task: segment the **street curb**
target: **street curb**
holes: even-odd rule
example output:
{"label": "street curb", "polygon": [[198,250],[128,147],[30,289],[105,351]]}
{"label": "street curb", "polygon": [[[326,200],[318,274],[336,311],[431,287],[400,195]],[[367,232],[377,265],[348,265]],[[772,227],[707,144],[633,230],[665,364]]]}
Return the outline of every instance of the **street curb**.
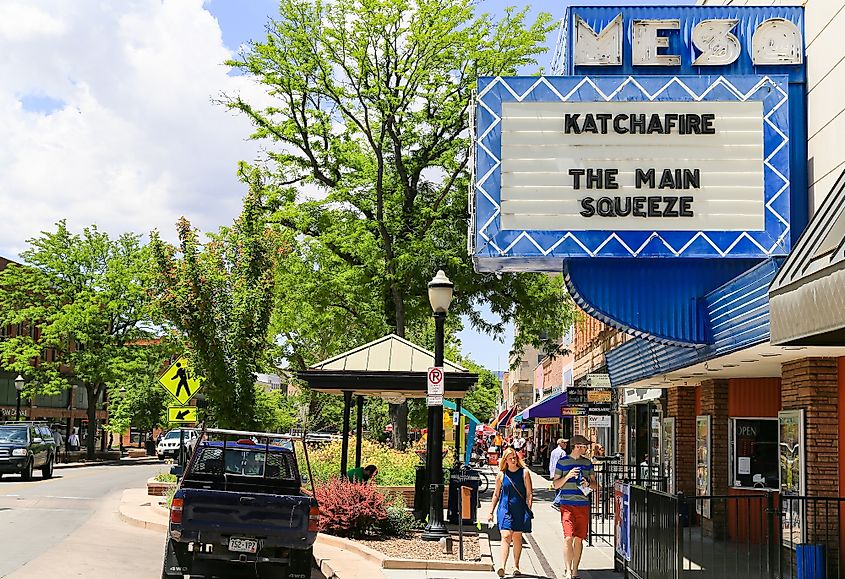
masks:
{"label": "street curb", "polygon": [[169,529],[167,525],[151,521],[139,519],[125,513],[121,505],[119,512],[119,516],[120,520],[132,526],[161,532],[165,532]]}
{"label": "street curb", "polygon": [[314,561],[316,566],[324,576],[327,579],[342,579],[334,570],[331,566],[329,558],[319,558],[315,556]]}
{"label": "street curb", "polygon": [[98,466],[105,466],[121,464],[154,464],[160,462],[156,457],[148,457],[139,459],[100,461],[69,463],[60,463],[54,464],[54,469],[74,469]]}
{"label": "street curb", "polygon": [[[133,507],[144,508],[143,505],[136,505],[125,502],[124,499],[128,490],[143,490],[141,489],[127,489],[122,494],[118,512],[118,516],[120,520],[132,526],[160,532],[167,532],[168,528],[167,520],[162,522],[144,519],[129,513],[129,507]],[[152,503],[148,509],[151,515],[153,512]]]}

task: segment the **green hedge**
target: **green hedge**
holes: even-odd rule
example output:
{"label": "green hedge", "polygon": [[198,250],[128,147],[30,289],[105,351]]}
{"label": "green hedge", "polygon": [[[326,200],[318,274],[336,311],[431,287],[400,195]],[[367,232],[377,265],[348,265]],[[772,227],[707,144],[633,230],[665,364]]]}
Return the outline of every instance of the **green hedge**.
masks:
{"label": "green hedge", "polygon": [[[378,473],[375,480],[376,484],[386,486],[398,486],[413,485],[415,478],[415,468],[420,462],[418,456],[412,452],[401,452],[384,445],[364,439],[362,446],[362,467],[372,463],[378,467]],[[316,483],[326,483],[329,479],[340,476],[341,451],[342,447],[341,441],[333,441],[329,443],[317,445],[309,445],[309,456],[313,475]],[[348,456],[348,468],[354,467],[355,447],[355,437],[350,437]],[[300,470],[304,476],[307,472],[304,455],[298,444],[297,453]]]}

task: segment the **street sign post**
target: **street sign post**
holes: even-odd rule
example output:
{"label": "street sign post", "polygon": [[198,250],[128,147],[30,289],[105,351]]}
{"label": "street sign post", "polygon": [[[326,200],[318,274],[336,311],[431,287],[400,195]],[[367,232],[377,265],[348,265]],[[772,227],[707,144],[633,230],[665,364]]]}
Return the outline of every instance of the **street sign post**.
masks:
{"label": "street sign post", "polygon": [[443,400],[444,399],[442,395],[427,395],[427,406],[443,406]]}
{"label": "street sign post", "polygon": [[182,356],[165,371],[163,375],[159,378],[159,382],[180,404],[184,405],[195,396],[202,387],[200,380],[194,373],[187,358]]}
{"label": "street sign post", "polygon": [[197,414],[197,408],[193,406],[168,406],[168,423],[195,423],[198,421]]}
{"label": "street sign post", "polygon": [[430,367],[427,372],[427,393],[429,396],[434,395],[438,395],[443,396],[445,390],[444,385],[445,382],[443,368],[441,367]]}

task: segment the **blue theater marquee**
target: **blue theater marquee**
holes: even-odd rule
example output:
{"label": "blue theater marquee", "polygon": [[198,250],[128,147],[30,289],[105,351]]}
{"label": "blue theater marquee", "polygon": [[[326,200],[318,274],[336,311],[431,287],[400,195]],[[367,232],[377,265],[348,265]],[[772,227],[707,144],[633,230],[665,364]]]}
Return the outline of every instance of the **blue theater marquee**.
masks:
{"label": "blue theater marquee", "polygon": [[672,346],[695,347],[712,343],[718,326],[704,298],[749,278],[745,274],[768,259],[775,270],[806,225],[808,213],[803,8],[782,6],[606,7],[569,7],[564,20],[559,76],[479,78],[474,112],[473,193],[470,197],[470,250],[477,271],[562,271],[570,294],[589,314],[628,333]]}
{"label": "blue theater marquee", "polygon": [[806,201],[793,202],[795,185],[802,190],[806,171],[793,162],[806,163],[802,95],[790,83],[803,82],[803,11],[792,7],[572,7],[566,15],[565,76],[479,78],[475,115],[475,165],[471,239],[476,267],[483,271],[559,271],[565,258],[725,258],[764,259],[788,254],[797,217],[799,231],[806,219]]}

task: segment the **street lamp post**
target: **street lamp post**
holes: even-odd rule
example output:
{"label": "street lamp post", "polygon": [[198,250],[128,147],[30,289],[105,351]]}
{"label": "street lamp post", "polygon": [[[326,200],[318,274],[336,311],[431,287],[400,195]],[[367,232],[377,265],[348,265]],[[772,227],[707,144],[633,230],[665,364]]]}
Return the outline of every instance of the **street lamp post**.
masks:
{"label": "street lamp post", "polygon": [[[428,418],[429,432],[427,440],[427,452],[429,468],[428,479],[430,492],[429,511],[429,521],[422,536],[422,540],[437,540],[449,536],[443,518],[443,494],[444,490],[442,469],[443,461],[443,405],[428,406]],[[428,294],[435,322],[435,339],[434,362],[435,367],[442,367],[444,362],[445,320],[452,299],[454,285],[441,269],[428,284]]]}
{"label": "street lamp post", "polygon": [[25,379],[19,374],[14,381],[17,396],[16,403],[16,421],[20,421],[21,417],[21,410],[20,406],[21,402],[21,393],[25,385]]}

